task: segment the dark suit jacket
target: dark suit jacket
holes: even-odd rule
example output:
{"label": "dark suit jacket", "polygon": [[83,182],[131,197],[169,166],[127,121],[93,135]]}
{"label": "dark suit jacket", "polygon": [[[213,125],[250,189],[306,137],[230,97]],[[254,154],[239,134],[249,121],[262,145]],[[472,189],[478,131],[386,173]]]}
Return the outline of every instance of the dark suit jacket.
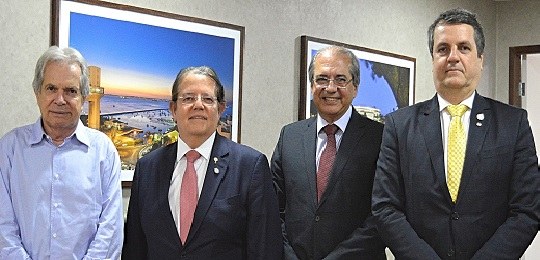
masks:
{"label": "dark suit jacket", "polygon": [[[177,143],[160,148],[139,159],[136,166],[128,212],[127,224],[122,259],[280,259],[282,255],[282,241],[277,198],[273,189],[267,158],[261,153],[250,148],[233,142],[216,134],[210,158],[218,157],[217,164],[210,160],[193,222],[185,246],[181,245],[179,235],[170,210],[168,199],[168,193],[177,154]],[[215,174],[215,168],[220,172]]]}
{"label": "dark suit jacket", "polygon": [[282,130],[271,160],[271,169],[273,176],[274,186],[278,193],[284,239],[285,259],[361,259],[385,259],[384,246],[377,235],[374,222],[370,220],[370,207],[373,178],[380,146],[383,125],[361,116],[354,110],[342,138],[326,191],[322,196],[320,204],[317,203],[316,186],[316,144],[317,140],[316,117],[286,125]]}
{"label": "dark suit jacket", "polygon": [[398,259],[518,259],[537,233],[540,210],[539,202],[540,186],[540,176],[537,169],[537,159],[533,138],[526,111],[475,94],[471,115],[463,173],[456,204],[452,204],[446,182],[440,115],[437,97],[410,107],[398,110],[387,117],[375,180],[373,196],[373,214],[377,220],[380,234]]}

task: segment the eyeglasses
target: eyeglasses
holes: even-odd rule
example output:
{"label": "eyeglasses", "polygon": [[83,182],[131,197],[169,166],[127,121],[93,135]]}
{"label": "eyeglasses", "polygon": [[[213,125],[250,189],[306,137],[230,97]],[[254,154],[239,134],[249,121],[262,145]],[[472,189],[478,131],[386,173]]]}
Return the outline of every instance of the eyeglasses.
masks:
{"label": "eyeglasses", "polygon": [[345,89],[347,84],[351,82],[352,80],[353,79],[347,80],[347,78],[345,77],[338,77],[334,79],[332,79],[325,77],[318,77],[314,80],[317,88],[325,88],[329,87],[331,82],[333,82],[334,86],[339,89]]}
{"label": "eyeglasses", "polygon": [[187,105],[191,105],[195,103],[196,101],[200,99],[204,105],[208,106],[212,106],[213,105],[217,102],[217,98],[212,96],[202,95],[197,95],[187,94],[183,96],[178,96],[177,100],[179,100],[182,104]]}

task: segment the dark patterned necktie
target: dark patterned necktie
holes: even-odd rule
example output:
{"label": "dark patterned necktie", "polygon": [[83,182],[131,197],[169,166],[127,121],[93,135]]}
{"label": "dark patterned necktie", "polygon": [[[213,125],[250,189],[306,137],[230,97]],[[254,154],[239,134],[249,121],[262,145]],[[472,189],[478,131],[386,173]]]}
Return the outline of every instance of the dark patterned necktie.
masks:
{"label": "dark patterned necktie", "polygon": [[324,127],[323,130],[327,136],[327,143],[325,148],[322,152],[319,160],[319,164],[317,172],[317,197],[319,202],[323,194],[326,189],[333,165],[335,160],[336,152],[336,143],[335,134],[339,128],[336,125],[332,124]]}

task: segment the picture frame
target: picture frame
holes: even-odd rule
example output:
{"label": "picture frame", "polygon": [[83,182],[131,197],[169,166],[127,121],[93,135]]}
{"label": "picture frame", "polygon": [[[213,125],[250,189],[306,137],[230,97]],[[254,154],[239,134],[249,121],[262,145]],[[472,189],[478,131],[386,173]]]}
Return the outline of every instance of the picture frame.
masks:
{"label": "picture frame", "polygon": [[316,109],[312,101],[311,92],[311,85],[308,73],[310,63],[317,50],[333,45],[345,47],[353,52],[359,60],[360,72],[360,83],[357,96],[352,102],[353,107],[361,114],[371,119],[384,123],[384,116],[389,113],[403,107],[414,104],[415,80],[416,58],[348,44],[330,40],[307,36],[301,36],[300,79],[300,95],[298,114],[299,121],[317,115]]}
{"label": "picture frame", "polygon": [[62,47],[72,47],[80,51],[89,64],[91,92],[84,105],[81,119],[88,127],[99,129],[110,137],[119,152],[122,162],[122,187],[130,187],[136,162],[138,158],[155,149],[178,140],[178,135],[169,108],[172,86],[180,69],[192,66],[209,66],[215,70],[224,88],[227,107],[221,117],[217,128],[218,133],[240,143],[241,113],[242,62],[245,29],[241,26],[132,6],[95,0],[51,0],[51,45]]}

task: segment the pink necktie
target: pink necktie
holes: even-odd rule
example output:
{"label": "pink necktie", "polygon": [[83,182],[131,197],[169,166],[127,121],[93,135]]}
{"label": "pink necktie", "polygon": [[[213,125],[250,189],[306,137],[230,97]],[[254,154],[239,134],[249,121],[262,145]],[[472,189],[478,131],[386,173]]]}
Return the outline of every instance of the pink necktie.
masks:
{"label": "pink necktie", "polygon": [[319,160],[319,164],[317,174],[317,197],[319,201],[326,188],[330,174],[332,169],[336,154],[336,145],[335,134],[339,128],[336,125],[332,124],[324,127],[323,130],[327,135],[327,143],[325,148],[322,152]]}
{"label": "pink necktie", "polygon": [[196,150],[191,150],[186,153],[187,162],[187,166],[182,179],[180,194],[180,237],[183,244],[185,244],[188,236],[189,230],[193,221],[194,215],[198,200],[198,192],[197,177],[194,165],[195,160],[196,160],[201,156]]}

